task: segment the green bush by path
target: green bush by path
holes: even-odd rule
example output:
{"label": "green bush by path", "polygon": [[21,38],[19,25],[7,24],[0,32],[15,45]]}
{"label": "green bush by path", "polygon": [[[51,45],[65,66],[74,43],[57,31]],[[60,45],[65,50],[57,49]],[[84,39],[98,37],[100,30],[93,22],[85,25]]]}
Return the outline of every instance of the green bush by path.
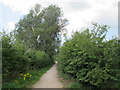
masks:
{"label": "green bush by path", "polygon": [[[10,88],[28,88],[26,87],[31,88],[32,88],[32,85],[36,83],[45,72],[50,69],[52,65],[48,66],[38,70],[31,71],[28,73],[20,75],[22,74],[19,74],[19,77],[13,81],[4,83],[2,86],[3,89],[7,88],[6,89],[8,90]],[[25,76],[25,80],[24,78]]]}
{"label": "green bush by path", "polygon": [[6,33],[2,34],[2,80],[3,84],[6,83],[8,83],[15,80],[17,78],[18,78],[21,73],[25,74],[26,73],[32,70],[35,71],[52,64],[52,63],[49,56],[45,53],[46,52],[36,50],[32,48],[30,48],[28,49],[24,44],[17,40],[14,39],[12,35],[8,34],[4,34]]}
{"label": "green bush by path", "polygon": [[39,69],[45,66],[47,66],[53,63],[52,62],[50,59],[50,58],[45,52],[37,51],[34,49],[30,49],[29,53],[28,51],[28,56],[30,60],[30,67],[32,70],[35,69]]}
{"label": "green bush by path", "polygon": [[94,24],[94,26],[93,30],[86,29],[86,30],[80,33],[76,32],[73,36],[71,40],[66,40],[68,41],[64,43],[60,50],[59,56],[58,57],[59,65],[61,68],[62,72],[70,75],[76,80],[79,82],[81,82],[85,85],[89,87],[91,86],[101,88],[113,88],[118,87],[118,81],[120,73],[119,74],[120,59],[120,55],[118,52],[119,49],[120,51],[120,46],[117,39],[114,39],[107,41],[104,40],[107,32],[108,26],[106,25],[102,25]]}
{"label": "green bush by path", "polygon": [[28,58],[26,55],[26,53],[25,53],[27,49],[26,49],[25,45],[21,44],[20,43],[16,41],[16,42],[11,41],[12,37],[8,35],[3,35],[2,40],[2,74],[3,78],[2,80],[6,82],[8,82],[13,79],[15,79],[16,76],[17,78],[17,74],[21,72],[25,73],[24,72],[28,71],[28,67],[29,63]]}

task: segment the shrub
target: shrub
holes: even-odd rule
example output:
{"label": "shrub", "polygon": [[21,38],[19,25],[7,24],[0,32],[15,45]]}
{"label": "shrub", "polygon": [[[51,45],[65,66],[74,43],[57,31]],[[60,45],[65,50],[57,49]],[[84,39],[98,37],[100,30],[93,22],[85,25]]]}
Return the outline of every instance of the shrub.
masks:
{"label": "shrub", "polygon": [[28,70],[28,66],[29,62],[27,56],[25,54],[26,50],[26,46],[23,44],[21,44],[17,41],[13,42],[12,39],[13,39],[12,36],[5,34],[7,35],[3,35],[2,38],[2,61],[3,69],[2,67],[3,71],[2,69],[3,77],[3,82],[6,81],[8,81],[12,79],[16,79],[14,78],[19,74],[17,73],[23,72],[23,73],[27,71]]}
{"label": "shrub", "polygon": [[108,29],[106,25],[102,25],[94,24],[94,26],[93,30],[86,29],[86,30],[80,33],[76,32],[73,36],[72,39],[65,42],[61,48],[58,59],[59,63],[59,65],[64,73],[66,73],[70,75],[80,82],[86,83],[86,85],[91,86],[91,85],[97,87],[115,87],[115,85],[118,80],[117,76],[119,73],[118,74],[119,69],[118,68],[117,69],[120,56],[118,56],[119,54],[117,53],[119,44],[118,44],[117,40],[105,41],[104,40],[107,30]]}
{"label": "shrub", "polygon": [[2,34],[2,63],[3,67],[2,69],[3,83],[6,82],[10,82],[8,81],[15,80],[18,76],[19,78],[20,73],[24,73],[23,74],[31,70],[40,69],[51,64],[51,62],[50,58],[45,52],[36,50],[37,49],[31,48],[31,49],[26,47],[26,46],[23,42],[19,41],[12,36],[13,35],[7,34]]}
{"label": "shrub", "polygon": [[37,51],[35,55],[36,56],[36,60],[34,60],[36,69],[37,69],[50,65],[50,58],[49,57],[45,52]]}
{"label": "shrub", "polygon": [[39,69],[43,67],[47,66],[51,64],[49,56],[48,56],[45,52],[36,50],[31,48],[28,52],[28,57],[30,61],[30,67],[32,70],[35,69]]}

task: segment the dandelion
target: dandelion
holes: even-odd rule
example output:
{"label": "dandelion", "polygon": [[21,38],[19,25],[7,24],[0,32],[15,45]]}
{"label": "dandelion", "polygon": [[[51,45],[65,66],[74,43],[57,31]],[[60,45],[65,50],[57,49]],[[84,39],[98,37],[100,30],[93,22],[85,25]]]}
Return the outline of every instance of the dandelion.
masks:
{"label": "dandelion", "polygon": [[26,74],[29,75],[29,73]]}
{"label": "dandelion", "polygon": [[31,74],[30,77],[32,76]]}
{"label": "dandelion", "polygon": [[16,85],[18,82],[16,79],[15,81]]}
{"label": "dandelion", "polygon": [[25,80],[26,80],[25,76],[24,79]]}
{"label": "dandelion", "polygon": [[26,77],[26,73],[24,76]]}
{"label": "dandelion", "polygon": [[23,76],[22,72],[20,75],[21,76]]}

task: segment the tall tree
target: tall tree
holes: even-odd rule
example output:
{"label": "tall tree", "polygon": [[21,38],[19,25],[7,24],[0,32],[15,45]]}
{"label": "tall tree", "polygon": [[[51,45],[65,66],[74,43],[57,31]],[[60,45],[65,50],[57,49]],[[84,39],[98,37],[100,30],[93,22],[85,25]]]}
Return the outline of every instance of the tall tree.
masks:
{"label": "tall tree", "polygon": [[61,41],[61,33],[65,30],[64,26],[65,27],[67,23],[67,21],[66,19],[61,16],[63,16],[62,12],[59,7],[58,7],[54,5],[50,5],[49,7],[41,9],[41,6],[39,4],[35,4],[37,5],[32,9],[31,9],[29,13],[23,17],[24,18],[20,20],[16,25],[16,30],[15,28],[16,33],[16,37],[19,39],[21,39],[23,43],[25,43],[28,47],[29,48],[33,47],[34,48],[44,51],[50,55],[51,57],[55,52],[56,51],[57,51],[60,45]]}

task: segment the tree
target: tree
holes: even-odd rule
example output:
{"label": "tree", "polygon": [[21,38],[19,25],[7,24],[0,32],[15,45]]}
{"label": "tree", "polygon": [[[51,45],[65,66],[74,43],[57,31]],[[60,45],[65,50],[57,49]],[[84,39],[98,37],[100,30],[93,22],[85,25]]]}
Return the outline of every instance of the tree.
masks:
{"label": "tree", "polygon": [[31,9],[29,13],[22,18],[24,19],[22,19],[16,24],[16,28],[15,30],[16,36],[17,38],[22,40],[23,41],[21,42],[26,44],[28,48],[30,48],[32,47],[37,49],[40,50],[44,51],[52,57],[52,56],[55,52],[56,51],[57,51],[60,45],[61,41],[61,32],[65,30],[65,28],[63,27],[65,27],[67,23],[66,24],[67,20],[66,19],[62,17],[62,13],[59,7],[58,7],[54,5],[50,5],[49,7],[41,9],[41,6],[39,4],[35,4],[37,5],[32,9]]}

